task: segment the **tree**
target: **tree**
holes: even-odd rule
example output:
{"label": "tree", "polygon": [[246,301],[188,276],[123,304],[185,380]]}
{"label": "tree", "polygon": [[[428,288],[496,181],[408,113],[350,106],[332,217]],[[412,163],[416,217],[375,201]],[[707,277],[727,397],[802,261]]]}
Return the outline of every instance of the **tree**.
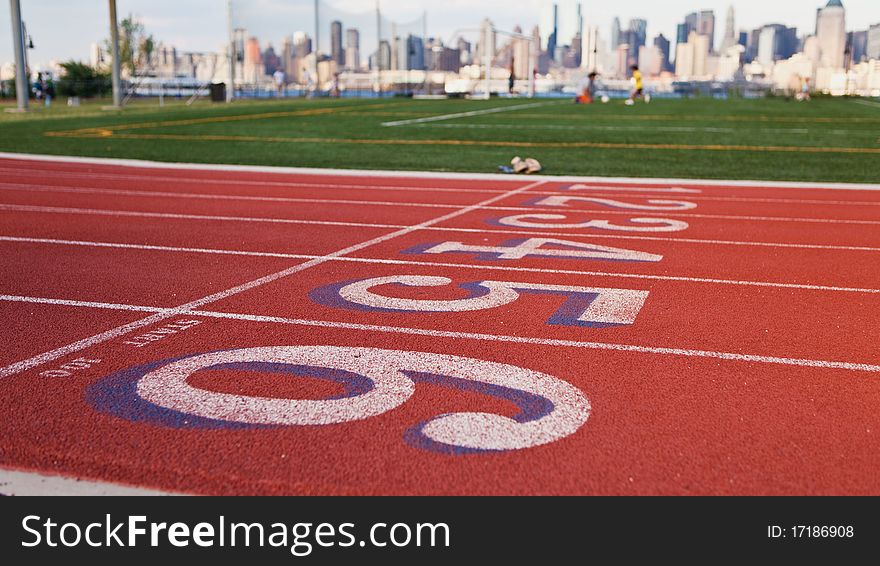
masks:
{"label": "tree", "polygon": [[64,71],[63,75],[56,83],[59,95],[87,97],[106,94],[111,88],[111,80],[109,74],[105,72],[100,72],[91,66],[71,60],[61,64]]}
{"label": "tree", "polygon": [[[136,76],[138,71],[150,67],[155,44],[153,36],[147,34],[144,25],[133,16],[130,15],[119,22],[119,47],[120,63],[130,76]],[[111,41],[107,40],[107,51],[112,53]]]}

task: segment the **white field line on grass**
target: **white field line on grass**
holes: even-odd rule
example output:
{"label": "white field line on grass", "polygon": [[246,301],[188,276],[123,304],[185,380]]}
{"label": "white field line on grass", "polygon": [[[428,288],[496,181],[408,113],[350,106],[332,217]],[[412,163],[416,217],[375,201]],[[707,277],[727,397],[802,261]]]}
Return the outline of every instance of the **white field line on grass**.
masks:
{"label": "white field line on grass", "polygon": [[[521,267],[498,265],[482,265],[459,263],[355,257],[331,257],[329,261],[387,265],[396,265],[418,267],[436,267],[457,269],[535,273],[558,275],[571,275],[631,279],[764,287],[837,292],[880,294],[880,289],[758,281],[736,280],[682,276],[634,274],[612,272]],[[173,253],[188,253],[309,260],[325,257],[314,255],[205,248],[198,248],[167,246],[36,238],[0,236],[0,242],[55,245],[168,252]],[[0,295],[1,300],[32,302],[42,301],[31,297],[18,298],[8,295]],[[95,308],[115,309],[120,305],[109,303],[94,303]],[[145,307],[147,312],[158,312],[166,309],[158,307]],[[56,299],[45,299],[48,304],[65,304]]]}
{"label": "white field line on grass", "polygon": [[541,102],[515,105],[494,107],[486,109],[464,112],[402,120],[385,122],[380,124],[384,127],[392,127],[449,120],[453,119],[486,115],[551,105],[557,105],[561,103],[560,101],[553,101],[549,102]]}
{"label": "white field line on grass", "polygon": [[[426,329],[303,319],[247,314],[197,310],[190,310],[185,314],[218,319],[340,329],[458,339],[468,339],[484,341],[545,346],[566,347],[688,357],[711,358],[735,361],[781,365],[880,373],[880,365],[862,363],[734,353],[714,351],[599,342],[554,339]],[[136,305],[125,305],[125,310],[135,310],[141,308]],[[88,308],[92,304],[84,302],[82,306]],[[172,312],[176,313],[177,308],[162,312]]]}
{"label": "white field line on grass", "polygon": [[[879,247],[840,245],[783,243],[775,242],[758,242],[649,236],[543,231],[523,229],[519,230],[514,229],[443,227],[431,226],[416,228],[415,231],[429,231],[485,234],[507,234],[554,237],[568,237],[625,240],[653,241],[715,245],[751,246],[781,248],[837,250],[875,252],[880,251]],[[409,226],[401,225],[325,221],[288,220],[288,219],[175,214],[169,213],[153,213],[57,207],[39,207],[23,205],[0,205],[0,211],[5,209],[18,211],[54,214],[74,214],[108,216],[217,221],[223,221],[336,226],[376,228],[380,229],[393,228],[403,229]]]}
{"label": "white field line on grass", "polygon": [[[498,207],[497,206],[474,206],[473,210],[485,210],[503,212],[530,212],[534,214],[555,213],[569,213],[634,217],[679,218],[687,219],[691,218],[759,222],[785,222],[848,225],[873,225],[880,226],[880,220],[825,219],[819,218],[802,218],[759,216],[721,215],[650,211],[620,211],[585,209],[566,207]],[[321,221],[278,218],[223,216],[122,210],[11,204],[0,203],[0,210],[30,212],[85,214],[115,216],[218,220],[302,224],[315,224],[324,223],[345,226],[370,226],[366,223],[355,223],[339,221]],[[329,199],[305,199],[305,203],[342,204],[413,207],[456,209],[464,205],[449,205],[414,203],[402,203],[375,201],[351,201],[347,202]]]}
{"label": "white field line on grass", "polygon": [[621,125],[607,126],[593,124],[573,125],[549,124],[474,124],[470,123],[456,124],[432,124],[413,124],[419,128],[470,129],[490,130],[495,129],[522,130],[596,131],[635,131],[645,133],[657,132],[678,133],[735,133],[739,132],[777,134],[794,134],[801,135],[816,133],[835,135],[876,137],[876,132],[869,130],[848,130],[844,129],[822,130],[803,128],[755,128],[749,129],[725,127],[669,126],[655,126],[651,125],[635,126],[625,126]]}
{"label": "white field line on grass", "polygon": [[[110,195],[200,199],[205,200],[234,200],[266,202],[315,203],[331,203],[442,208],[455,208],[463,205],[447,203],[418,203],[402,201],[375,201],[356,199],[329,199],[231,194],[202,193],[92,187],[19,183],[0,181],[0,190],[11,191],[53,192],[79,194],[106,194]],[[688,194],[685,198],[690,201],[707,201],[782,204],[869,206],[880,206],[880,201],[835,201],[804,199],[785,199],[738,197],[710,197],[692,196]],[[643,198],[657,198],[656,194],[643,195],[633,194],[619,195],[617,191],[631,191],[638,192],[643,189],[596,187],[584,186],[575,191],[566,190],[550,191],[531,191],[528,195],[535,195]],[[546,210],[539,207],[511,207],[493,206],[484,208],[498,210]],[[496,195],[500,191],[488,191]],[[571,210],[586,210],[568,207]],[[475,193],[481,193],[487,191],[471,191]],[[407,190],[415,193],[415,189]]]}
{"label": "white field line on grass", "polygon": [[6,377],[129,333],[134,330],[145,327],[178,315],[187,313],[206,305],[238,294],[322,264],[334,257],[340,257],[360,250],[460,216],[475,210],[475,207],[487,205],[541,185],[544,181],[538,181],[520,187],[473,205],[467,206],[442,216],[346,247],[326,256],[308,261],[201,298],[131,323],[119,326],[67,345],[0,368],[0,378]]}
{"label": "white field line on grass", "polygon": [[[484,180],[512,182],[511,175],[495,173],[473,173],[405,171],[317,168],[166,162],[131,159],[103,158],[0,152],[0,159],[122,167],[129,167],[137,169],[148,169],[190,171],[221,171],[289,175],[352,177],[356,179],[379,178],[415,180],[427,179],[458,180],[468,182]],[[575,183],[605,183],[612,182],[643,185],[647,187],[673,185],[697,185],[705,187],[731,187],[752,189],[763,191],[769,188],[783,188],[811,190],[880,191],[880,183],[855,183],[741,180],[623,177],[531,175],[531,180],[536,181]],[[147,172],[141,172],[145,177]]]}

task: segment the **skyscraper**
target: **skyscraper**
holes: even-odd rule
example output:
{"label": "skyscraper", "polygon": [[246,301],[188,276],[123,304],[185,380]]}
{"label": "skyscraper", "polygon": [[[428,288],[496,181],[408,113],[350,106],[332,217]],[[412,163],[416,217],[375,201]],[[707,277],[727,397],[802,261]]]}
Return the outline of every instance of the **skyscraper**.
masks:
{"label": "skyscraper", "polygon": [[661,55],[661,71],[667,71],[671,70],[670,59],[670,42],[661,32],[654,40],[654,46],[657,47]]}
{"label": "skyscraper", "polygon": [[339,21],[332,21],[330,27],[331,49],[331,60],[335,61],[340,68],[344,65],[345,61],[344,53],[342,45],[342,23]]}
{"label": "skyscraper", "polygon": [[[612,24],[611,33],[611,43],[610,47],[615,50],[621,42],[621,32],[622,34],[621,26],[619,18],[615,17]],[[686,37],[685,35],[684,41],[686,41]]]}
{"label": "skyscraper", "polygon": [[819,46],[820,66],[841,69],[845,67],[846,32],[845,25],[845,9],[840,0],[829,0],[826,6],[817,10],[816,36]]}
{"label": "skyscraper", "polygon": [[715,24],[715,19],[714,12],[710,10],[706,10],[699,12],[694,12],[687,15],[684,23],[679,25],[677,31],[677,42],[682,43],[690,41],[690,34],[693,32],[707,37],[710,51],[714,50]]}
{"label": "skyscraper", "polygon": [[868,31],[864,30],[860,31],[849,32],[847,38],[847,50],[850,54],[851,60],[854,65],[868,59],[866,56],[867,51]]}
{"label": "skyscraper", "polygon": [[721,44],[720,51],[723,55],[730,47],[737,45],[738,39],[735,27],[735,14],[734,7],[731,5],[728,9],[726,18],[725,33]]}
{"label": "skyscraper", "polygon": [[345,64],[345,69],[356,70],[360,67],[359,36],[359,30],[352,28],[346,30]]}
{"label": "skyscraper", "polygon": [[866,55],[868,59],[880,59],[880,23],[869,26],[867,37]]}
{"label": "skyscraper", "polygon": [[643,19],[631,19],[629,25],[629,36],[628,41],[634,49],[638,50],[639,47],[646,45],[646,41],[647,21]]}
{"label": "skyscraper", "polygon": [[771,24],[761,27],[758,36],[757,54],[756,58],[758,62],[765,66],[770,66],[776,61],[789,58],[796,52],[798,40],[796,28],[790,28],[780,24]]}

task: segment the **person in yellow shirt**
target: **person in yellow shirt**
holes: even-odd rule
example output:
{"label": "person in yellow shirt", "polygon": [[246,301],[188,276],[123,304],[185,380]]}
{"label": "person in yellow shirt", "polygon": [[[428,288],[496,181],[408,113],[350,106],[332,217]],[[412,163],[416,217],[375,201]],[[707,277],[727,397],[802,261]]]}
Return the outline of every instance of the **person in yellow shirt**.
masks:
{"label": "person in yellow shirt", "polygon": [[637,65],[631,66],[632,72],[632,79],[633,89],[629,98],[626,103],[628,105],[634,105],[637,98],[641,98],[649,103],[650,99],[644,92],[643,77]]}

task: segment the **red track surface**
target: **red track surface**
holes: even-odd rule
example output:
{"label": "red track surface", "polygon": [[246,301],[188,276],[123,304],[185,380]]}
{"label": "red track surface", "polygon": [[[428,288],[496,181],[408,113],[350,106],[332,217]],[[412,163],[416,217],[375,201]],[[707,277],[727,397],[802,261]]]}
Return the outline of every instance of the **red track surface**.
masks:
{"label": "red track surface", "polygon": [[[198,170],[0,159],[0,338],[0,467],[171,491],[231,494],[880,494],[880,349],[880,191],[703,184],[670,185],[607,181],[575,192],[559,181],[443,179]],[[447,301],[474,297],[473,284],[486,281],[649,292],[632,324],[606,327],[560,324],[594,303],[568,304],[560,293],[524,293],[499,307],[459,312],[374,311],[339,298],[341,283],[402,275],[451,278],[452,284],[437,287],[378,285],[370,292],[387,298]],[[162,385],[158,402],[141,389],[145,375],[180,357],[269,346],[328,346],[320,363],[301,363],[321,375],[289,374],[293,364],[233,366],[222,360],[182,378],[184,390],[238,395],[226,419],[217,418],[211,394],[183,411],[178,392]],[[552,238],[662,255],[660,262],[636,262],[535,256],[503,260],[476,253],[418,253],[443,242],[495,247],[530,238]],[[514,227],[504,218],[535,214],[567,215],[538,222],[571,225],[599,219],[630,227],[630,217],[687,222],[687,229],[671,232],[631,232],[572,227]],[[415,425],[468,412],[516,417],[503,432],[479,424],[456,428],[468,446],[428,442],[430,424],[419,433]],[[408,397],[382,409],[380,397],[363,405],[360,417],[341,422],[340,411],[380,388],[358,376],[375,369],[416,381]],[[426,352],[492,362],[541,373],[502,390],[478,384],[505,368],[472,370]],[[581,200],[554,207],[535,203],[551,195],[592,197],[645,205],[648,199],[684,201],[697,207],[674,211],[633,211]],[[305,405],[252,409],[247,402],[327,400],[313,416],[322,423],[255,425],[259,418],[303,418]],[[579,391],[554,402],[517,392],[560,380]],[[486,450],[531,426],[538,430],[523,449]],[[417,352],[407,375],[393,353],[344,350],[339,347]],[[572,429],[545,421],[567,407],[580,407]],[[338,371],[359,362],[370,367],[341,376]],[[694,192],[657,192],[665,186],[686,187]]]}

